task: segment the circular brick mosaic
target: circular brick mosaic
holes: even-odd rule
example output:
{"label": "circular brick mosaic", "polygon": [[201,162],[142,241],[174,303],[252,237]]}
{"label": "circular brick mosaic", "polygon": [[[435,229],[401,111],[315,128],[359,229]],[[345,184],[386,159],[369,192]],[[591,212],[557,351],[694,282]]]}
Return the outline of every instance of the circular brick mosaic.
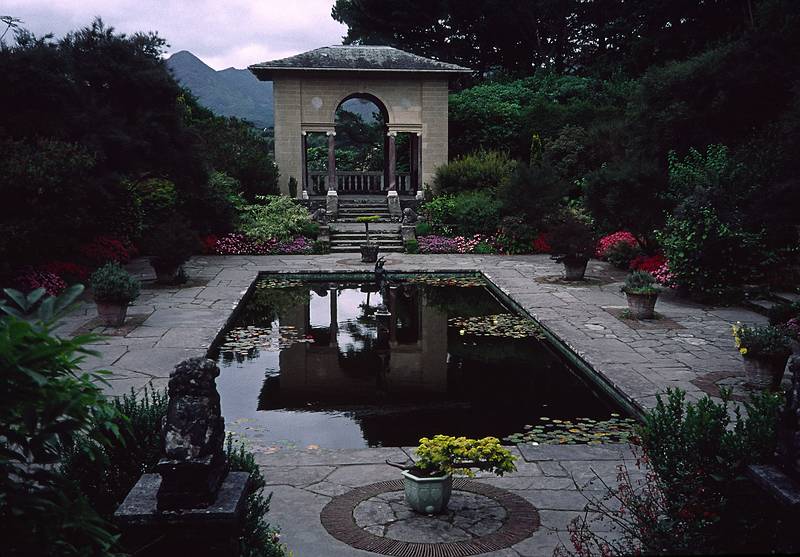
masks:
{"label": "circular brick mosaic", "polygon": [[529,537],[539,526],[538,512],[527,500],[506,490],[489,485],[458,478],[453,481],[453,492],[447,512],[438,515],[428,516],[413,512],[405,505],[402,480],[385,481],[360,487],[332,499],[322,510],[321,523],[331,535],[352,547],[385,555],[404,557],[424,556],[428,557],[476,555],[507,548]]}

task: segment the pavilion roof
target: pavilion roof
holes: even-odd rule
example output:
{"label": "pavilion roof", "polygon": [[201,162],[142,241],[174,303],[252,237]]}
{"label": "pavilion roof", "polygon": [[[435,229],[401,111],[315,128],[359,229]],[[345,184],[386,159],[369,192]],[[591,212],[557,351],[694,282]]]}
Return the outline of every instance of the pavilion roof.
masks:
{"label": "pavilion roof", "polygon": [[455,74],[472,72],[468,68],[420,56],[388,46],[344,45],[320,47],[319,48],[290,57],[252,65],[248,67],[260,80],[270,80],[275,73],[302,71],[387,72],[435,73]]}

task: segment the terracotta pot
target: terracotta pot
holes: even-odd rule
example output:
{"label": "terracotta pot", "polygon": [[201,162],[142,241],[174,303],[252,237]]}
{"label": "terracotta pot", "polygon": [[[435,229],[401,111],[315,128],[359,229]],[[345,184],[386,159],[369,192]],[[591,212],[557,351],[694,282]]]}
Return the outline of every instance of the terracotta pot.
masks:
{"label": "terracotta pot", "polygon": [[379,250],[379,246],[375,244],[362,244],[360,248],[362,259],[360,260],[364,263],[373,263],[377,261]]}
{"label": "terracotta pot", "polygon": [[743,356],[743,363],[747,384],[752,387],[758,389],[775,389],[780,385],[786,365],[788,357],[768,358],[762,358]]}
{"label": "terracotta pot", "polygon": [[574,281],[583,280],[585,275],[588,259],[564,259],[563,263],[565,270],[565,280],[570,281]]}
{"label": "terracotta pot", "polygon": [[626,295],[631,316],[635,319],[653,319],[655,315],[655,311],[654,310],[658,296],[658,293],[652,294],[636,294],[626,292]]}
{"label": "terracotta pot", "polygon": [[123,325],[127,314],[128,303],[106,302],[96,301],[96,304],[98,315],[105,326],[114,327],[118,327]]}
{"label": "terracotta pot", "polygon": [[438,514],[447,508],[452,491],[452,475],[448,474],[443,476],[431,477],[419,477],[407,470],[402,472],[404,479],[404,492],[406,502],[414,511],[425,514]]}

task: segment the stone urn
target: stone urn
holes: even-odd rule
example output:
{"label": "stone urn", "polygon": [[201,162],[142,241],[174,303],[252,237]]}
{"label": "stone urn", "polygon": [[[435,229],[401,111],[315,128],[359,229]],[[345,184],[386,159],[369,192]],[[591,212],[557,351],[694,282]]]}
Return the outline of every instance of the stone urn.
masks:
{"label": "stone urn", "polygon": [[658,293],[646,294],[641,294],[625,292],[631,317],[635,319],[653,319],[655,316],[655,307],[658,296]]}
{"label": "stone urn", "polygon": [[128,306],[128,302],[118,302],[102,301],[96,300],[96,304],[98,315],[104,325],[108,327],[119,327],[123,325],[126,318]]}
{"label": "stone urn", "polygon": [[158,284],[173,285],[181,283],[184,274],[182,270],[182,264],[156,257],[150,258],[150,263],[156,274],[156,281]]}
{"label": "stone urn", "polygon": [[750,387],[761,390],[772,389],[776,389],[781,383],[785,369],[788,357],[773,357],[769,358],[749,357],[745,355],[743,358],[743,365],[746,378],[746,382]]}
{"label": "stone urn", "polygon": [[374,263],[377,261],[379,250],[379,246],[376,244],[362,244],[360,247],[361,257],[362,257],[361,261],[364,263]]}
{"label": "stone urn", "polygon": [[405,499],[407,503],[414,511],[424,514],[437,514],[446,509],[451,496],[453,479],[451,474],[429,477],[415,475],[413,469],[402,471],[403,478]]}
{"label": "stone urn", "polygon": [[567,257],[562,260],[565,270],[565,280],[570,281],[576,281],[583,280],[584,278],[588,262],[588,259],[572,258]]}

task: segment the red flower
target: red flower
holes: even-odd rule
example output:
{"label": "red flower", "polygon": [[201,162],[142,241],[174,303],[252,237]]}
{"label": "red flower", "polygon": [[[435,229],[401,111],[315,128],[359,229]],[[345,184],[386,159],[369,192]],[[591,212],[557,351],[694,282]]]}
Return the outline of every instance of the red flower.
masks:
{"label": "red flower", "polygon": [[641,255],[633,259],[630,264],[630,270],[641,270],[653,274],[666,263],[666,258],[660,254],[649,256]]}
{"label": "red flower", "polygon": [[71,262],[59,261],[53,261],[42,266],[42,270],[59,276],[67,282],[85,282],[88,278],[91,270],[86,266]]}
{"label": "red flower", "polygon": [[619,242],[623,242],[635,247],[638,246],[638,242],[632,234],[626,231],[618,231],[602,238],[598,241],[595,254],[598,259],[605,259],[607,253],[610,248]]}
{"label": "red flower", "polygon": [[535,253],[551,253],[552,249],[549,243],[548,238],[549,236],[545,233],[540,233],[533,241],[533,249]]}
{"label": "red flower", "polygon": [[96,266],[100,266],[110,261],[115,261],[123,264],[128,262],[135,253],[135,248],[127,241],[107,236],[98,236],[88,243],[81,246],[80,251],[81,255],[87,259],[90,263]]}

